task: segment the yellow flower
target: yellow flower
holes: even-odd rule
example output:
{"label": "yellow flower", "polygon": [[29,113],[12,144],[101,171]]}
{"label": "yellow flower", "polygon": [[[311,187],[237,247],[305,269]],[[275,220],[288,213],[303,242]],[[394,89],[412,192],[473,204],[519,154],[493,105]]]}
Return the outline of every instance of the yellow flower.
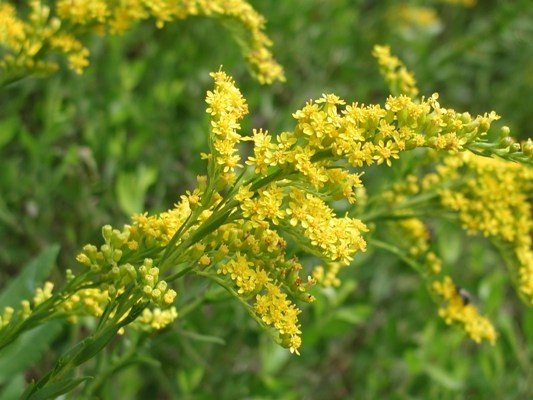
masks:
{"label": "yellow flower", "polygon": [[485,236],[498,239],[512,248],[514,252],[517,266],[511,266],[518,278],[519,290],[526,298],[529,304],[533,304],[533,269],[531,243],[531,233],[533,229],[533,217],[529,195],[533,189],[533,168],[526,166],[493,158],[481,157],[469,152],[464,152],[454,157],[446,159],[443,166],[439,171],[440,179],[448,181],[452,179],[460,179],[465,183],[454,191],[445,188],[440,192],[442,204],[446,207],[458,212],[460,220],[465,230],[470,233],[481,232]]}
{"label": "yellow flower", "polygon": [[476,343],[480,343],[483,339],[494,345],[497,335],[493,326],[487,318],[479,315],[475,306],[465,301],[449,276],[447,276],[441,281],[435,281],[433,284],[433,289],[441,298],[447,302],[445,306],[439,309],[439,315],[444,319],[447,324],[457,323],[461,325],[465,331]]}
{"label": "yellow flower", "polygon": [[153,18],[157,27],[162,28],[165,23],[198,15],[231,20],[232,28],[236,35],[252,73],[261,83],[269,84],[277,80],[284,81],[283,69],[274,59],[270,49],[272,43],[264,33],[264,19],[246,0],[203,0],[185,1],[163,0],[123,0],[116,2],[101,0],[56,0],[51,7],[42,4],[41,0],[31,0],[30,11],[26,20],[19,19],[16,15],[15,8],[8,4],[0,4],[0,45],[7,46],[12,52],[0,58],[0,70],[5,70],[10,73],[22,75],[33,72],[50,72],[58,65],[44,60],[46,56],[54,50],[67,56],[71,68],[80,74],[88,64],[88,50],[72,53],[63,51],[61,46],[47,46],[58,35],[80,35],[87,32],[95,31],[102,35],[109,33],[115,34],[124,32],[136,22]]}
{"label": "yellow flower", "polygon": [[301,333],[298,321],[298,316],[301,312],[291,301],[287,299],[287,294],[281,292],[279,287],[271,283],[266,283],[267,292],[263,295],[260,294],[256,296],[256,302],[254,306],[254,310],[266,325],[274,327],[282,336],[288,339],[281,344],[285,344],[290,350],[293,353],[299,354],[298,349],[301,344],[301,340],[299,336]]}
{"label": "yellow flower", "polygon": [[403,63],[396,57],[391,55],[389,46],[383,46],[375,45],[372,54],[377,60],[382,74],[386,80],[392,93],[398,95],[403,94],[413,98],[418,95],[418,90],[416,86],[416,82],[413,74],[408,71]]}

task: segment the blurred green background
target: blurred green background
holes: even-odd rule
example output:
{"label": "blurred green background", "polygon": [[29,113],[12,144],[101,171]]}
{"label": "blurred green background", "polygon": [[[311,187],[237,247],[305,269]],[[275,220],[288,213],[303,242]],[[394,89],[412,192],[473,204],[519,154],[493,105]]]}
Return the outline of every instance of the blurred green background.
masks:
{"label": "blurred green background", "polygon": [[[216,21],[200,18],[169,24],[159,31],[149,21],[119,37],[87,36],[91,51],[91,65],[81,77],[64,69],[45,79],[25,79],[0,90],[0,288],[31,260],[54,244],[61,245],[57,263],[51,270],[52,279],[59,282],[65,268],[77,268],[73,258],[85,242],[100,243],[100,227],[107,222],[120,227],[134,211],[166,211],[205,169],[198,153],[208,150],[204,95],[211,86],[210,73],[221,66],[235,78],[252,110],[243,125],[243,132],[262,127],[274,134],[293,128],[292,112],[323,93],[335,93],[350,102],[383,102],[388,93],[371,53],[373,44],[388,44],[416,75],[422,96],[440,92],[440,104],[475,114],[495,110],[518,138],[533,137],[530,121],[533,89],[533,10],[530,0],[508,2],[484,1],[472,7],[420,1],[290,0],[276,3],[256,0],[251,2],[267,19],[276,58],[285,67],[287,83],[262,87],[250,77],[233,37]],[[501,335],[495,347],[475,345],[440,320],[423,283],[413,271],[392,256],[369,252],[344,271],[340,289],[317,291],[318,302],[304,308],[302,356],[296,358],[274,344],[235,303],[229,301],[224,293],[199,282],[187,282],[179,289],[182,318],[165,331],[151,334],[129,332],[126,340],[118,341],[91,367],[102,376],[88,388],[101,398],[260,399],[533,399],[533,313],[518,302],[499,256],[483,239],[462,237],[455,226],[438,224],[435,243],[447,266],[462,278],[483,309],[494,321]],[[71,326],[60,326],[42,342],[48,353],[36,351],[25,372],[10,376],[0,373],[6,396],[24,385],[23,381],[42,374],[81,333]],[[101,369],[117,361],[120,368]]]}

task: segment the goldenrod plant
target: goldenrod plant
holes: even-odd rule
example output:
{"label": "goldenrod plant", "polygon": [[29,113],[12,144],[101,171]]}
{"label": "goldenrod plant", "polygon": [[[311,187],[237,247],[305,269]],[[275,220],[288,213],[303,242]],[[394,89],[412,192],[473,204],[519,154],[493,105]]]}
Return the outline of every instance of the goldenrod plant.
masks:
{"label": "goldenrod plant", "polygon": [[158,28],[162,28],[167,23],[196,16],[204,16],[219,20],[235,33],[236,38],[242,49],[251,71],[257,78],[259,82],[267,84],[277,80],[284,80],[283,70],[279,64],[274,60],[269,48],[273,44],[263,31],[265,22],[262,16],[254,10],[250,4],[243,0],[233,1],[189,0],[144,0],[122,1],[83,0],[79,1],[61,0],[50,2],[38,0],[29,0],[23,13],[8,2],[0,3],[0,73],[0,84],[4,84],[31,74],[48,75],[59,67],[53,55],[60,55],[67,58],[69,68],[80,74],[89,64],[89,51],[82,41],[82,36],[92,32],[102,35],[114,35],[122,33],[140,20],[153,19]]}
{"label": "goldenrod plant", "polygon": [[[432,246],[428,220],[454,219],[467,234],[481,233],[499,248],[519,297],[530,307],[533,303],[533,253],[531,249],[533,174],[533,146],[532,139],[519,143],[512,139],[508,128],[502,127],[497,140],[487,140],[493,122],[500,118],[494,111],[475,116],[440,105],[438,93],[420,97],[414,76],[387,46],[375,46],[373,53],[392,94],[379,104],[349,103],[334,94],[323,94],[293,113],[293,128],[273,134],[259,127],[244,133],[240,123],[249,112],[247,102],[232,77],[221,68],[210,74],[215,84],[207,93],[208,151],[199,155],[206,163],[206,173],[197,177],[197,187],[184,191],[171,208],[161,213],[144,212],[132,215],[130,222],[120,227],[102,226],[102,243],[84,245],[58,289],[49,281],[36,291],[34,297],[5,308],[0,317],[0,349],[10,345],[26,332],[56,318],[76,324],[82,319],[95,318],[92,330],[59,359],[52,370],[30,384],[22,398],[48,398],[70,392],[90,377],[74,376],[75,369],[100,353],[116,337],[130,330],[156,331],[171,325],[181,314],[175,300],[188,295],[180,282],[203,281],[222,287],[274,341],[296,356],[306,350],[300,318],[305,303],[313,303],[317,287],[339,287],[342,283],[341,273],[358,274],[350,265],[368,249],[391,253],[410,265],[419,275],[444,322],[461,328],[475,343],[496,343],[498,330],[454,278],[454,270]],[[246,56],[261,84],[283,79],[282,70],[268,52],[269,41],[262,34],[263,21],[246,2],[162,1],[121,2],[57,1],[52,8],[31,0],[27,20],[20,18],[11,4],[0,4],[0,16],[5,21],[0,36],[5,51],[1,66],[6,75],[5,83],[33,72],[50,72],[56,65],[48,57],[56,51],[67,55],[71,68],[80,73],[87,65],[88,51],[77,38],[77,33],[95,30],[105,34],[123,31],[135,21],[154,17],[158,28],[173,20],[199,14],[231,17],[244,26],[246,33],[238,36],[253,49]],[[367,177],[378,169],[410,171],[377,193],[369,193]]]}

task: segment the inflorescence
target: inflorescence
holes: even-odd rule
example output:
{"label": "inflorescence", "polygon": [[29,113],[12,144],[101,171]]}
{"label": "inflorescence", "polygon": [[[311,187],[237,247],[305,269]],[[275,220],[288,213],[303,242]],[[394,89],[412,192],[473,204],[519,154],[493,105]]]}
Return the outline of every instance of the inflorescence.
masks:
{"label": "inflorescence", "polygon": [[[430,235],[423,221],[409,214],[415,207],[406,207],[411,198],[433,192],[443,209],[454,210],[467,232],[481,232],[486,236],[500,239],[513,249],[519,292],[533,303],[533,274],[531,246],[531,167],[473,154],[469,149],[488,151],[495,148],[499,157],[521,153],[520,157],[531,160],[530,145],[504,147],[505,137],[494,147],[483,138],[498,117],[494,112],[476,116],[441,107],[437,95],[417,99],[414,81],[399,60],[391,56],[387,47],[376,47],[375,53],[389,80],[393,80],[401,93],[388,97],[383,105],[349,103],[330,93],[310,102],[294,113],[295,129],[274,136],[260,129],[247,136],[240,134],[240,122],[248,112],[246,101],[232,79],[221,70],[212,74],[215,88],[207,94],[207,112],[210,117],[209,152],[201,155],[207,162],[207,175],[198,177],[198,187],[185,193],[174,207],[160,214],[139,213],[121,230],[106,226],[102,230],[105,243],[99,247],[86,245],[76,259],[86,268],[82,287],[69,294],[62,294],[56,311],[72,318],[81,315],[107,316],[122,321],[133,307],[143,308],[136,322],[146,329],[162,329],[179,315],[173,302],[179,294],[172,287],[172,282],[188,274],[208,279],[223,287],[241,303],[258,323],[270,332],[279,343],[297,354],[301,345],[298,301],[313,302],[313,285],[335,286],[340,284],[339,271],[350,264],[357,253],[366,251],[369,226],[364,217],[336,211],[332,204],[339,200],[351,206],[366,200],[362,169],[373,164],[390,166],[406,152],[417,148],[437,154],[443,161],[435,172],[420,179],[412,175],[383,196],[384,201],[401,211],[393,217],[408,247],[404,257],[412,259],[442,305],[439,312],[447,323],[458,323],[477,342],[495,340],[496,334],[488,319],[478,314],[475,306],[464,301],[457,287],[448,275],[444,275],[442,262],[429,246]],[[290,242],[322,262],[312,270],[290,252]],[[36,294],[33,308],[53,297],[52,287],[48,284]],[[96,1],[90,17],[103,23],[117,17],[99,10]],[[162,23],[174,18],[174,11],[158,8],[156,19]],[[30,302],[24,304],[18,318],[27,318],[32,312]],[[7,325],[15,312],[9,308],[2,317],[2,325]],[[246,158],[242,159],[240,148],[249,144],[253,147]],[[218,2],[214,2],[209,10],[216,12]],[[84,18],[76,23],[88,23]]]}

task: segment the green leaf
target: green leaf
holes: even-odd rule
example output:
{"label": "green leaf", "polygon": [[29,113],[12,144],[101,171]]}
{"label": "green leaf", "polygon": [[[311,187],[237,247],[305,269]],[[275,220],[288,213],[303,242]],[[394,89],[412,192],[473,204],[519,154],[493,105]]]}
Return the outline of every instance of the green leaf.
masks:
{"label": "green leaf", "polygon": [[261,370],[264,377],[268,376],[272,376],[279,372],[284,366],[291,355],[287,349],[281,347],[270,339],[271,338],[264,337],[264,340],[262,340],[260,350]]}
{"label": "green leaf", "polygon": [[339,308],[334,314],[334,318],[343,321],[347,322],[354,325],[360,324],[361,322],[365,321],[372,311],[372,307],[368,305],[355,305]]}
{"label": "green leaf", "polygon": [[205,372],[204,368],[197,367],[186,369],[186,370],[182,369],[178,371],[176,377],[178,385],[183,392],[189,394],[194,393],[197,388],[201,382]]}
{"label": "green leaf", "polygon": [[81,364],[92,358],[104,348],[111,340],[119,330],[120,326],[113,326],[103,331],[99,336],[90,336],[70,351],[74,354],[72,358],[73,359],[67,358],[70,363],[71,361],[74,366],[82,365]]}
{"label": "green leaf", "polygon": [[43,400],[55,398],[63,394],[71,391],[81,383],[94,378],[87,376],[86,377],[76,378],[69,378],[47,385],[43,388],[37,391],[32,394],[27,393],[21,398],[28,400]]}
{"label": "green leaf", "polygon": [[0,382],[4,382],[9,380],[16,374],[24,371],[28,368],[37,363],[45,352],[49,349],[50,345],[57,337],[61,331],[62,324],[57,321],[53,321],[36,328],[23,334],[13,343],[8,347],[4,348],[0,353]]}
{"label": "green leaf", "polygon": [[3,400],[19,400],[21,395],[22,394],[26,385],[23,372],[18,374],[10,377],[10,379],[5,385],[0,392],[0,398]]}
{"label": "green leaf", "polygon": [[351,295],[356,291],[358,284],[355,280],[351,279],[347,280],[344,280],[342,284],[336,291],[336,295],[334,305],[340,305],[344,303],[348,298]]}
{"label": "green leaf", "polygon": [[189,374],[189,381],[190,387],[193,391],[198,388],[198,387],[201,382],[204,375],[205,371],[202,367],[193,367]]}
{"label": "green leaf", "polygon": [[222,338],[214,336],[204,335],[200,334],[190,331],[181,331],[181,334],[190,338],[193,340],[201,342],[212,343],[221,345],[225,345],[227,343]]}
{"label": "green leaf", "polygon": [[45,250],[28,264],[23,269],[4,289],[0,295],[0,310],[7,306],[17,306],[22,300],[32,298],[37,287],[40,287],[54,265],[59,249],[59,245],[52,245]]}
{"label": "green leaf", "polygon": [[461,263],[459,262],[464,246],[464,238],[459,230],[458,230],[456,225],[447,222],[441,221],[439,225],[437,237],[438,239],[438,243],[439,253],[441,256],[445,265],[456,265]]}
{"label": "green leaf", "polygon": [[463,388],[463,383],[452,376],[446,371],[442,368],[431,365],[425,365],[425,371],[432,379],[440,384],[444,387],[449,390],[459,390]]}
{"label": "green leaf", "polygon": [[20,123],[18,116],[12,114],[12,116],[0,122],[0,149],[6,144],[14,137],[16,130]]}
{"label": "green leaf", "polygon": [[144,208],[144,204],[147,190],[157,179],[157,170],[154,168],[148,168],[141,164],[134,173],[123,172],[119,174],[117,180],[115,188],[118,201],[120,208],[125,214],[130,215],[142,212]]}

